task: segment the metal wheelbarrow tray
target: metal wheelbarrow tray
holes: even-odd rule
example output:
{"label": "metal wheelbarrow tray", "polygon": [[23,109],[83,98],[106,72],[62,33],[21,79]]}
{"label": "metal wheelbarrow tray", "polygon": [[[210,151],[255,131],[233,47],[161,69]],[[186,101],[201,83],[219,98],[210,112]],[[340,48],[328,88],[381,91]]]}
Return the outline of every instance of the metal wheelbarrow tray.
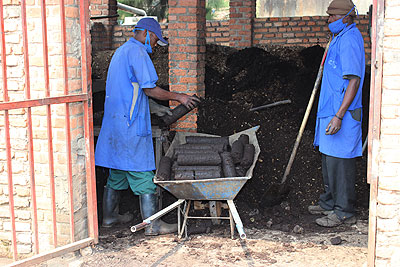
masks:
{"label": "metal wheelbarrow tray", "polygon": [[[179,200],[167,207],[146,219],[141,223],[131,227],[131,231],[135,232],[149,225],[152,221],[157,219],[174,209],[178,207],[180,210],[180,205],[188,200],[189,205],[185,205],[185,217],[182,231],[178,230],[179,237],[181,237],[185,228],[186,222],[188,218],[196,218],[188,216],[189,207],[192,200],[227,201],[229,207],[231,224],[231,234],[233,237],[232,220],[234,220],[237,229],[241,238],[247,238],[243,230],[243,226],[234,204],[233,200],[247,181],[252,178],[252,174],[260,153],[260,149],[255,132],[260,128],[257,126],[229,136],[229,140],[230,146],[235,141],[243,134],[249,135],[249,143],[254,145],[255,151],[253,162],[244,177],[233,177],[221,178],[217,177],[212,179],[196,180],[163,181],[158,180],[157,171],[153,182],[168,191]],[[210,136],[219,137],[214,135],[199,133],[177,132],[173,141],[166,154],[168,156],[172,158],[175,146],[186,143],[185,136]],[[178,212],[178,224],[180,229],[180,212]]]}
{"label": "metal wheelbarrow tray", "polygon": [[[256,126],[247,130],[245,130],[229,136],[229,141],[230,145],[239,138],[241,134],[245,134],[249,135],[249,143],[255,145],[255,154],[253,162],[251,166],[244,177],[216,178],[212,179],[196,180],[162,181],[157,179],[157,171],[154,180],[154,182],[166,190],[179,199],[196,200],[233,200],[246,182],[251,179],[253,171],[259,156],[260,150],[256,135],[256,132],[260,126]],[[181,144],[185,144],[185,136],[211,136],[218,137],[213,135],[199,133],[177,132],[175,137],[171,145],[166,154],[166,156],[172,157],[174,152],[174,148]]]}

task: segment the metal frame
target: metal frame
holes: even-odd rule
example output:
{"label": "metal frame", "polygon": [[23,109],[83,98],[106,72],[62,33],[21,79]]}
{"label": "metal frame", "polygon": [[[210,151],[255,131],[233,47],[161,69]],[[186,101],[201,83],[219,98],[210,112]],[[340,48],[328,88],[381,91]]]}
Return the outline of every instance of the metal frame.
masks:
{"label": "metal frame", "polygon": [[[98,243],[98,233],[94,151],[91,82],[90,51],[89,20],[88,14],[89,6],[88,0],[79,1],[81,36],[82,94],[69,94],[68,77],[68,68],[66,42],[66,28],[65,5],[64,0],[59,0],[60,10],[60,19],[62,50],[62,58],[64,81],[64,96],[51,97],[49,78],[48,47],[47,35],[46,4],[45,0],[40,1],[41,10],[45,97],[40,99],[31,99],[30,89],[29,54],[29,48],[27,27],[26,0],[20,0],[21,13],[25,78],[25,99],[18,101],[9,101],[8,95],[6,41],[5,42],[3,1],[0,2],[0,17],[1,63],[3,78],[3,101],[0,105],[0,111],[4,111],[4,123],[6,149],[10,216],[12,232],[12,248],[14,262],[18,259],[15,218],[11,149],[10,134],[9,110],[27,108],[27,119],[29,170],[31,194],[33,246],[35,256],[15,263],[11,266],[26,266],[53,258],[62,254],[82,248],[93,244]],[[46,106],[49,177],[49,182],[51,198],[53,240],[55,250],[40,254],[39,244],[34,162],[32,116],[31,107]],[[89,237],[83,240],[75,241],[73,201],[73,193],[71,137],[71,131],[69,105],[81,101],[84,105],[84,123],[86,158],[86,173]],[[54,169],[53,133],[51,108],[52,104],[64,104],[65,106],[67,166],[67,173],[69,193],[70,223],[70,234],[71,244],[58,248],[57,234]]]}
{"label": "metal frame", "polygon": [[[241,239],[246,239],[246,234],[244,233],[242,221],[241,220],[234,203],[233,200],[222,200],[227,202],[229,209],[229,217],[213,216],[203,217],[193,216],[189,216],[189,212],[191,205],[192,200],[185,200],[183,210],[179,204],[178,211],[178,238],[182,238],[184,233],[186,239],[188,235],[187,232],[187,223],[188,219],[201,219],[199,220],[207,219],[216,220],[216,219],[220,220],[221,219],[230,220],[231,239],[235,238],[234,237],[234,233],[235,225]],[[183,222],[181,226],[181,217],[183,214]]]}

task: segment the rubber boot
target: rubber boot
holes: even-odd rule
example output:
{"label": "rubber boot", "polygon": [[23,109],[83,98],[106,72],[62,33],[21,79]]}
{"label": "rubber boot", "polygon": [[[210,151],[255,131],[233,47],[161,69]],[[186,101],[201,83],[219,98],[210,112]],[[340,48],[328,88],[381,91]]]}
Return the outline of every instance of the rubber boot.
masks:
{"label": "rubber boot", "polygon": [[[139,196],[140,204],[141,215],[144,220],[149,217],[158,212],[158,199],[157,194],[144,194]],[[177,232],[177,224],[169,224],[164,222],[160,219],[158,219],[154,221],[153,220],[152,224],[145,229],[145,235],[149,235],[152,236],[172,233]]]}
{"label": "rubber boot", "polygon": [[120,191],[116,190],[113,189],[107,186],[104,188],[103,201],[103,217],[102,226],[107,228],[112,226],[117,223],[126,223],[132,220],[133,219],[133,215],[128,213],[121,215],[119,213],[119,207]]}

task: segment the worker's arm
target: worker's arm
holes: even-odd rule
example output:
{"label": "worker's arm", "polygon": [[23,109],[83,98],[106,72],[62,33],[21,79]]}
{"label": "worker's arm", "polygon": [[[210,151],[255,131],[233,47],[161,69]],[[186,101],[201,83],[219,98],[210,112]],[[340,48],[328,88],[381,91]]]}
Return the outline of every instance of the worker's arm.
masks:
{"label": "worker's arm", "polygon": [[144,93],[148,96],[159,100],[174,100],[179,102],[184,105],[188,108],[190,109],[194,108],[199,101],[200,101],[197,97],[188,95],[187,94],[171,92],[163,89],[157,86],[153,88],[143,88]]}
{"label": "worker's arm", "polygon": [[348,108],[353,101],[357,93],[360,82],[360,78],[356,76],[351,76],[346,91],[341,105],[335,116],[332,119],[326,128],[326,135],[331,135],[335,134],[340,130],[342,121],[341,119],[343,118]]}

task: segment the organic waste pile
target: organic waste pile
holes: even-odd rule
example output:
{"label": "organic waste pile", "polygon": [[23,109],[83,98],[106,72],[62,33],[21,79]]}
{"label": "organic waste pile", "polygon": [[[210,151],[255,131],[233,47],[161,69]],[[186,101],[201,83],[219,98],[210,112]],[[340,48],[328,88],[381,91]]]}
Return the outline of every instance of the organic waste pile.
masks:
{"label": "organic waste pile", "polygon": [[[323,189],[320,154],[313,144],[317,98],[315,101],[294,162],[288,178],[289,189],[286,196],[278,203],[269,203],[265,194],[270,185],[281,181],[301,124],[315,81],[324,50],[320,45],[307,48],[270,46],[249,48],[241,50],[217,45],[207,45],[206,56],[205,96],[198,108],[198,132],[223,136],[228,136],[234,133],[259,125],[257,136],[261,151],[251,179],[244,186],[235,199],[238,210],[246,227],[264,227],[288,231],[299,225],[309,231],[326,231],[314,224],[315,217],[307,215],[307,206],[316,203]],[[357,160],[357,177],[356,182],[358,215],[362,220],[367,218],[369,187],[366,181],[366,156]],[[168,89],[168,48],[158,47],[152,56],[159,78],[158,86]],[[108,62],[98,62],[102,59],[109,58],[110,51],[94,54],[93,79],[105,79]],[[369,92],[369,76],[367,72],[363,90],[363,141],[367,131]],[[283,100],[290,100],[290,104],[281,105],[256,111],[249,109]],[[94,95],[94,102],[101,102],[101,96]],[[105,183],[98,175],[98,183]]]}

